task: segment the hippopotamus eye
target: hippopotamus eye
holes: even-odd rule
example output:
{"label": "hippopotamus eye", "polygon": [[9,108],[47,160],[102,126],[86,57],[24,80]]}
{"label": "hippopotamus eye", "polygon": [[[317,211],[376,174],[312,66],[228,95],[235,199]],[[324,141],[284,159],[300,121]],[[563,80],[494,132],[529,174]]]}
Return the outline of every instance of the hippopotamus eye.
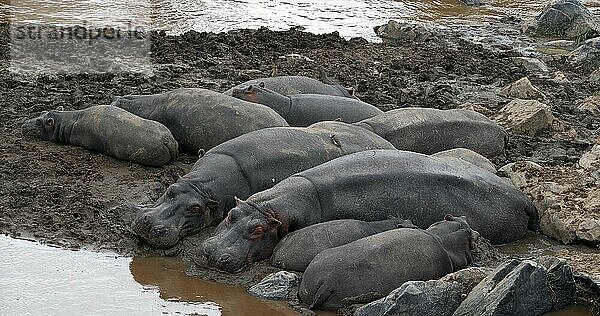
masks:
{"label": "hippopotamus eye", "polygon": [[35,123],[37,126],[41,126],[42,125],[42,121],[40,119],[36,119],[35,122]]}
{"label": "hippopotamus eye", "polygon": [[264,226],[260,225],[256,225],[252,230],[250,235],[250,239],[256,239],[261,238],[264,233],[266,230],[266,228]]}
{"label": "hippopotamus eye", "polygon": [[201,205],[196,204],[188,207],[188,212],[193,213],[202,213],[203,211],[203,209]]}

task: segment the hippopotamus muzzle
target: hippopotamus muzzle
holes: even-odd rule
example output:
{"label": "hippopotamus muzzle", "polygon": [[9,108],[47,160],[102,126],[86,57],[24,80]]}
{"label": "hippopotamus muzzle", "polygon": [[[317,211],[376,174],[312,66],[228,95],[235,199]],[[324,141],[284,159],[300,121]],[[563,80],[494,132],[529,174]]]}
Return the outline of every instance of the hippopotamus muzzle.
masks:
{"label": "hippopotamus muzzle", "polygon": [[164,249],[168,249],[174,247],[179,242],[182,229],[171,220],[160,218],[160,208],[147,208],[142,210],[143,213],[131,223],[131,227],[137,235],[146,241],[150,245],[155,248]]}

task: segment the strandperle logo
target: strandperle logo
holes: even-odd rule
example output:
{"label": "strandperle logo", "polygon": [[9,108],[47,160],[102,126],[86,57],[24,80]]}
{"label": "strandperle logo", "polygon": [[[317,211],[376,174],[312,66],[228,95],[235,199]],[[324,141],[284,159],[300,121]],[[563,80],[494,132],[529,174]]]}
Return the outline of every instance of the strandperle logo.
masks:
{"label": "strandperle logo", "polygon": [[93,25],[85,21],[79,25],[69,25],[69,20],[62,23],[55,21],[47,24],[43,22],[29,23],[23,23],[29,19],[16,11],[9,19],[10,45],[10,58],[9,71],[14,74],[29,76],[64,74],[139,73],[146,75],[152,75],[152,65],[150,57],[151,40],[148,30],[131,22],[122,22],[117,25]]}

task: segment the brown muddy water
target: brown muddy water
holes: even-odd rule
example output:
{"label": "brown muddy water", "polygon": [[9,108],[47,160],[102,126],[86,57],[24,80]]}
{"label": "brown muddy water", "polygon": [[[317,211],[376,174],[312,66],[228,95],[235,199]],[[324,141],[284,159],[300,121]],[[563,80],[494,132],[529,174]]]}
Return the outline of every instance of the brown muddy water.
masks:
{"label": "brown muddy water", "polygon": [[[234,29],[267,27],[274,30],[284,30],[294,26],[300,26],[313,33],[326,33],[337,31],[344,37],[363,37],[370,40],[377,40],[372,28],[385,23],[391,19],[410,21],[427,21],[449,25],[466,21],[478,23],[507,14],[523,17],[535,15],[552,0],[533,1],[529,0],[488,0],[486,6],[472,7],[461,4],[459,0],[333,0],[329,1],[313,0],[213,0],[209,1],[195,0],[130,0],[126,1],[70,0],[1,0],[0,16],[4,20],[32,23],[48,23],[66,25],[135,27],[146,29],[158,29],[165,30],[172,34],[180,34],[189,30],[221,32]],[[592,9],[600,8],[600,0],[583,1]]]}
{"label": "brown muddy water", "polygon": [[[206,281],[185,275],[185,264],[178,259],[165,257],[125,257],[110,253],[100,253],[83,250],[75,251],[55,248],[29,241],[0,236],[0,315],[76,315],[88,310],[90,315],[186,315],[190,314],[209,315],[255,315],[268,316],[297,314],[286,303],[260,300],[248,295],[243,288]],[[520,243],[507,246],[501,250],[518,253],[535,253],[536,249],[553,252],[547,241],[529,238]],[[593,315],[586,306],[572,305],[562,311],[545,314],[549,316],[564,316],[569,315],[582,316]],[[318,313],[318,315],[334,315],[330,313]]]}

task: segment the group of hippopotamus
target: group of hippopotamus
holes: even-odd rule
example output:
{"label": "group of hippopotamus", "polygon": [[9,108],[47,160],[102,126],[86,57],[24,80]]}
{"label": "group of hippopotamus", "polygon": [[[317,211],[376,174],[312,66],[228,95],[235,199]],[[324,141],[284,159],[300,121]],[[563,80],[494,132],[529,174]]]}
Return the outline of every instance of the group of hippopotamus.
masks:
{"label": "group of hippopotamus", "polygon": [[211,268],[233,273],[242,270],[247,264],[268,259],[276,267],[304,272],[298,296],[313,308],[334,309],[383,297],[407,280],[429,280],[463,268],[472,262],[471,254],[480,235],[497,245],[521,239],[528,229],[537,230],[538,211],[525,195],[496,175],[494,165],[487,159],[501,154],[507,141],[507,134],[501,127],[481,114],[468,110],[440,110],[425,108],[404,108],[386,112],[359,100],[348,89],[300,76],[280,76],[249,81],[222,93],[201,89],[180,89],[156,95],[132,95],[115,98],[111,106],[95,106],[79,111],[49,111],[23,124],[24,134],[52,141],[74,144],[118,158],[157,167],[176,159],[179,151],[200,155],[190,172],[172,184],[153,206],[143,209],[131,224],[134,231],[151,246],[163,249],[174,247],[180,240],[210,226],[217,226],[212,236],[204,241],[201,250]]}

